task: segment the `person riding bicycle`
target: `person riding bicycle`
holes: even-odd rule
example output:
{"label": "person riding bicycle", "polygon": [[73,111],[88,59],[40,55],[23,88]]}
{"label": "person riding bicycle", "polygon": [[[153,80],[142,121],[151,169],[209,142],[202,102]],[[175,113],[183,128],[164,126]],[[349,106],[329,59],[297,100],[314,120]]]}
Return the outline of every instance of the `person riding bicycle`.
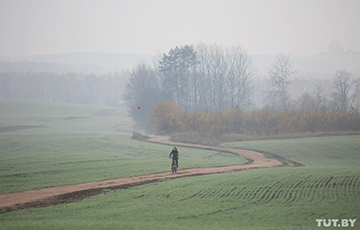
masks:
{"label": "person riding bicycle", "polygon": [[178,169],[179,164],[178,166],[179,153],[176,147],[174,147],[169,156],[169,158],[171,158],[171,154],[174,159],[175,159],[177,167]]}

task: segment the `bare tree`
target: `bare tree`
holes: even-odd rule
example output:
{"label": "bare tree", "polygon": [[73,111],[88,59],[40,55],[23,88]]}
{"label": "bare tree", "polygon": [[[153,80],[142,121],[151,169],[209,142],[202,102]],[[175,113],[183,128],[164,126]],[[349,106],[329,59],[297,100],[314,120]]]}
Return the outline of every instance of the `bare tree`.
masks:
{"label": "bare tree", "polygon": [[228,63],[226,62],[224,50],[220,45],[216,45],[209,46],[210,59],[208,62],[207,69],[211,84],[211,99],[213,102],[213,108],[220,110],[224,109],[226,96],[227,96],[227,89],[226,85],[227,79],[227,71]]}
{"label": "bare tree", "polygon": [[155,107],[161,100],[160,96],[160,92],[159,78],[157,72],[153,68],[148,65],[144,63],[140,63],[132,69],[130,77],[126,87],[124,98],[128,107],[130,114],[137,124],[143,128],[150,130],[152,126],[150,118],[152,111]]}
{"label": "bare tree", "polygon": [[201,43],[196,45],[195,49],[197,53],[198,64],[196,70],[198,77],[198,89],[200,111],[206,111],[221,110],[239,106],[248,107],[251,103],[251,97],[254,91],[254,85],[253,80],[254,72],[252,58],[240,47],[223,47],[220,45],[206,45]]}
{"label": "bare tree", "polygon": [[359,108],[360,104],[360,79],[357,79],[356,81],[354,94],[352,95],[354,95],[353,98],[353,106],[357,108]]}
{"label": "bare tree", "polygon": [[163,55],[159,62],[159,71],[162,75],[164,100],[175,100],[183,113],[194,108],[198,111],[210,111],[227,109],[240,106],[247,108],[251,103],[251,97],[254,90],[254,86],[253,79],[254,71],[251,57],[240,47],[235,47],[225,48],[220,45],[206,45],[201,43],[195,45],[178,47],[171,49],[169,53]]}
{"label": "bare tree", "polygon": [[290,97],[288,93],[288,87],[291,82],[289,77],[297,72],[292,69],[292,63],[290,60],[290,55],[278,54],[275,58],[275,60],[271,67],[269,71],[270,81],[270,89],[267,94],[268,103],[271,103],[272,107],[280,107],[283,111],[287,111],[290,104]]}
{"label": "bare tree", "polygon": [[336,76],[332,83],[334,88],[335,92],[333,92],[331,96],[333,100],[333,106],[337,108],[342,112],[346,112],[351,105],[354,100],[356,96],[356,92],[351,95],[350,94],[352,89],[356,83],[355,79],[351,79],[351,73],[346,71],[347,70],[340,70],[336,72]]}
{"label": "bare tree", "polygon": [[315,91],[313,92],[314,98],[314,99],[316,102],[316,108],[318,109],[322,109],[320,108],[326,107],[327,103],[326,95],[325,95],[323,87],[316,85],[315,86]]}
{"label": "bare tree", "polygon": [[317,107],[317,102],[313,97],[313,96],[306,91],[297,101],[298,109],[305,111],[314,110],[316,110],[318,106]]}
{"label": "bare tree", "polygon": [[195,67],[195,72],[194,70],[195,75],[194,79],[196,79],[196,86],[197,87],[193,88],[195,101],[195,109],[202,112],[207,111],[209,107],[208,94],[208,88],[209,82],[207,78],[206,69],[207,51],[207,47],[205,44],[201,43],[196,45],[195,46],[195,50],[197,54],[197,58],[198,62],[196,66]]}
{"label": "bare tree", "polygon": [[227,50],[227,58],[228,66],[227,81],[229,92],[230,106],[231,108],[240,106],[241,104],[245,109],[251,105],[251,97],[254,91],[255,86],[253,82],[254,71],[253,67],[253,63],[251,57],[240,47],[232,47]]}

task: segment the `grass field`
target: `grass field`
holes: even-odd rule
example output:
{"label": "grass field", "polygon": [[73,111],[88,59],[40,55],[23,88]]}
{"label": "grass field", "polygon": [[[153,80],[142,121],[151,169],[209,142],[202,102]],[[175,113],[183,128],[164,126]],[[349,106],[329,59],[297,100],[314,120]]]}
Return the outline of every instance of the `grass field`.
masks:
{"label": "grass field", "polygon": [[[101,195],[93,196],[77,202],[43,208],[33,208],[0,214],[1,229],[318,229],[316,219],[358,219],[354,226],[346,229],[360,229],[360,136],[341,136],[333,137],[227,143],[223,145],[264,151],[303,164],[305,167],[281,167],[176,179],[116,190],[107,190]],[[1,145],[0,182],[2,193],[27,189],[40,182],[42,187],[62,183],[77,183],[73,180],[88,181],[117,177],[131,174],[138,175],[155,171],[168,170],[168,158],[169,147],[130,140],[129,136],[116,134],[108,128],[98,132],[90,133],[71,131],[72,128],[59,127],[57,132],[51,128],[19,130],[0,134]],[[229,164],[244,160],[229,154],[220,154],[216,152],[182,148],[180,164],[186,165],[193,163],[197,167],[214,164]],[[115,121],[107,127],[115,126],[128,121],[123,117],[114,116],[107,119]],[[91,116],[96,110],[84,115],[78,110],[78,116]],[[46,124],[33,122],[32,125],[45,125],[51,127],[52,121]],[[76,124],[86,130],[92,130],[84,124]],[[66,122],[61,118],[53,118],[59,122]],[[342,229],[336,226],[327,229]],[[192,158],[187,163],[185,158]],[[69,116],[68,112],[61,116]],[[145,164],[149,168],[143,169]],[[32,116],[37,117],[35,112]],[[24,121],[23,125],[29,124]]]}
{"label": "grass field", "polygon": [[127,116],[127,112],[123,109],[108,107],[102,107],[72,104],[68,104],[53,102],[48,102],[32,100],[0,100],[0,134],[1,132],[1,128],[19,126],[43,126],[43,128],[31,129],[23,129],[5,134],[47,134],[70,133],[115,133],[113,127],[116,126],[132,123],[131,119]]}
{"label": "grass field", "polygon": [[360,199],[360,170],[357,168],[345,169],[303,167],[291,168],[280,167],[279,168],[252,170],[241,172],[178,179],[108,192],[104,194],[88,198],[79,202],[64,205],[24,210],[0,215],[0,220],[8,227],[14,226],[27,229],[173,229],[197,229],[317,229],[316,219],[357,219],[360,209],[358,203]]}
{"label": "grass field", "polygon": [[[0,153],[1,158],[0,169],[0,193],[6,193],[53,186],[95,181],[169,171],[170,167],[170,161],[168,157],[172,147],[138,141],[130,139],[131,134],[123,134],[116,132],[113,128],[131,121],[124,110],[111,108],[85,106],[33,101],[5,100],[0,102],[0,131],[2,127],[35,126],[45,126],[45,128],[37,128],[0,132]],[[179,148],[180,154],[179,166],[183,168],[204,167],[247,163],[245,159],[234,154],[213,151],[188,148]]]}
{"label": "grass field", "polygon": [[352,136],[341,136],[325,137],[303,138],[288,140],[278,140],[256,141],[242,142],[226,143],[221,146],[232,147],[247,149],[251,149],[263,151],[274,154],[280,157],[298,162],[310,167],[333,167],[337,168],[342,167],[360,167],[360,136],[356,135]]}

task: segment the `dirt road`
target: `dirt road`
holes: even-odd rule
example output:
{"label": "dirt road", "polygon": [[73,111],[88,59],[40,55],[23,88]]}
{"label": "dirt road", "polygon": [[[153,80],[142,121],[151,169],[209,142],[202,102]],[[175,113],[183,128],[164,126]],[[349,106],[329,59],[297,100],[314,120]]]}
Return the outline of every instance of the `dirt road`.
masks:
{"label": "dirt road", "polygon": [[228,166],[203,168],[196,168],[179,170],[177,174],[173,174],[169,172],[129,177],[93,182],[69,185],[23,191],[9,194],[0,194],[0,208],[3,208],[3,212],[32,207],[47,206],[52,204],[67,203],[77,199],[82,199],[88,196],[98,194],[105,188],[111,189],[134,186],[140,184],[149,183],[166,179],[185,177],[228,172],[259,168],[272,167],[282,165],[282,163],[274,159],[267,158],[262,154],[257,152],[232,148],[216,147],[203,145],[172,142],[169,136],[161,136],[153,135],[149,140],[149,142],[164,144],[168,145],[207,149],[230,152],[238,154],[251,160],[248,164]]}

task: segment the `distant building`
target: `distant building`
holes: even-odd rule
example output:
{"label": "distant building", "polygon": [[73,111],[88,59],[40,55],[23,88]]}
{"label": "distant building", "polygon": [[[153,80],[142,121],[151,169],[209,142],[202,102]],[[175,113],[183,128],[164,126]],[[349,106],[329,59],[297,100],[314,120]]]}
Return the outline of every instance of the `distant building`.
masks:
{"label": "distant building", "polygon": [[360,52],[355,52],[354,50],[350,50],[344,51],[344,47],[337,41],[333,41],[329,44],[328,48],[328,52],[321,52],[320,54],[316,55],[313,56],[318,59],[332,60],[351,61],[360,61]]}
{"label": "distant building", "polygon": [[328,53],[338,54],[344,52],[344,50],[343,45],[340,45],[338,41],[333,41],[329,44],[328,49]]}

